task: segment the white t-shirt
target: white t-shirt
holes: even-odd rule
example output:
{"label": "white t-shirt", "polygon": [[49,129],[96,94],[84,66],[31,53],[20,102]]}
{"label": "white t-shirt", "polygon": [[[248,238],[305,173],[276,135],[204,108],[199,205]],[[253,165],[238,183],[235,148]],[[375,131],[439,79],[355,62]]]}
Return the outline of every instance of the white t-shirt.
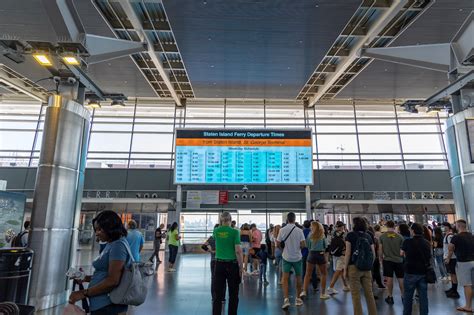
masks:
{"label": "white t-shirt", "polygon": [[[291,262],[296,262],[302,260],[301,246],[300,248],[301,241],[304,241],[305,239],[303,231],[299,228],[294,226],[296,224],[288,224],[281,229],[276,240],[280,242],[285,240],[285,245],[282,256],[286,261]],[[287,238],[288,234],[290,236]]]}
{"label": "white t-shirt", "polygon": [[[448,256],[449,251],[448,247],[451,242],[451,238],[452,239],[454,235],[452,234],[448,235],[446,235],[443,239],[443,257],[445,260]],[[456,259],[456,255],[453,253],[451,257],[451,259]]]}

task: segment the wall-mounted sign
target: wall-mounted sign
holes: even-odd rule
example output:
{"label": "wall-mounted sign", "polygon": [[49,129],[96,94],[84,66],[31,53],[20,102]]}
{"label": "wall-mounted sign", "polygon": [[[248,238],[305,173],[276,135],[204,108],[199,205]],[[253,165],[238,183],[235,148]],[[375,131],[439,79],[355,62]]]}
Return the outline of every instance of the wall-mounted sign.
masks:
{"label": "wall-mounted sign", "polygon": [[219,204],[222,205],[228,204],[228,199],[229,199],[228,195],[228,191],[219,191]]}

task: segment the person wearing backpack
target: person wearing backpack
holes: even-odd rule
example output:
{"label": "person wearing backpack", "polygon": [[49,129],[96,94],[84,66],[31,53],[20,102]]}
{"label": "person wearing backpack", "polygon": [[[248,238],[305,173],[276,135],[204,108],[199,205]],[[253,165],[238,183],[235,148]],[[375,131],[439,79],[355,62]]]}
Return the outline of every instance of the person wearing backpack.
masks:
{"label": "person wearing backpack", "polygon": [[360,289],[363,288],[367,306],[368,315],[376,315],[377,313],[372,287],[372,274],[371,272],[375,256],[375,248],[371,237],[367,233],[368,226],[366,220],[362,217],[353,217],[353,231],[347,234],[346,238],[345,265],[344,274],[349,280],[350,287],[352,298],[354,315],[363,315],[361,302]]}
{"label": "person wearing backpack", "polygon": [[333,234],[329,247],[329,251],[333,258],[333,267],[334,273],[330,282],[329,288],[327,290],[327,294],[337,294],[338,292],[334,287],[340,276],[343,282],[343,291],[347,292],[351,290],[347,284],[346,279],[343,274],[344,269],[345,255],[345,224],[341,221],[337,221],[335,227],[336,229]]}
{"label": "person wearing backpack", "polygon": [[74,304],[78,301],[88,298],[89,299],[91,315],[117,315],[126,313],[128,309],[128,305],[116,304],[113,303],[110,295],[113,289],[120,285],[121,279],[125,268],[132,263],[133,259],[126,239],[127,232],[119,215],[113,211],[107,210],[99,213],[92,221],[95,235],[99,240],[107,243],[103,251],[92,263],[94,269],[94,273],[86,277],[78,283],[89,282],[89,285],[87,289],[72,292],[69,297],[69,303]]}
{"label": "person wearing backpack", "polygon": [[411,231],[413,238],[404,241],[400,252],[405,258],[404,263],[404,284],[403,307],[403,315],[412,315],[413,297],[416,288],[419,298],[419,315],[428,315],[428,289],[427,274],[431,259],[432,253],[430,244],[423,236],[423,226],[417,223],[413,223],[411,226]]}
{"label": "person wearing backpack", "polygon": [[14,237],[11,244],[12,244],[12,247],[27,247],[28,245],[28,239],[29,233],[30,221],[25,221],[23,227],[24,225],[24,230]]}

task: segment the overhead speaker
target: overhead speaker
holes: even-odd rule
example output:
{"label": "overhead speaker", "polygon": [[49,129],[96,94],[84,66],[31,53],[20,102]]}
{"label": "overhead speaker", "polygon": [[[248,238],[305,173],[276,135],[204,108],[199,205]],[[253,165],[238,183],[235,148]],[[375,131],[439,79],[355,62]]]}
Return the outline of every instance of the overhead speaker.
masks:
{"label": "overhead speaker", "polygon": [[233,196],[233,200],[234,199],[236,200],[240,198],[240,195],[238,194],[234,194]]}
{"label": "overhead speaker", "polygon": [[339,198],[344,200],[345,198],[346,200],[346,195],[345,194],[341,194],[339,197]]}
{"label": "overhead speaker", "polygon": [[246,194],[242,194],[241,199],[245,200],[248,199],[248,195]]}
{"label": "overhead speaker", "polygon": [[135,197],[138,198],[142,198],[142,197],[141,193],[136,193]]}
{"label": "overhead speaker", "polygon": [[153,193],[152,195],[152,199],[153,197],[154,199],[158,198],[158,194],[157,193]]}
{"label": "overhead speaker", "polygon": [[333,194],[332,197],[332,199],[338,199],[338,195],[337,194]]}
{"label": "overhead speaker", "polygon": [[255,194],[251,194],[250,197],[250,199],[256,199],[256,195]]}
{"label": "overhead speaker", "polygon": [[148,193],[146,193],[142,196],[145,198],[150,198],[150,194]]}

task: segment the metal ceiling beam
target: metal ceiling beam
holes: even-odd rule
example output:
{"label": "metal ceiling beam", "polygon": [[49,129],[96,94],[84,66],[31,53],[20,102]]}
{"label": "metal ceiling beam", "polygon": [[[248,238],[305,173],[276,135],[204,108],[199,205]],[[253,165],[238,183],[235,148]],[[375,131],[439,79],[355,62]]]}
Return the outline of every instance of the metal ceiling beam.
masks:
{"label": "metal ceiling beam", "polygon": [[42,0],[43,5],[55,32],[59,39],[66,41],[81,42],[85,33],[85,29],[82,23],[72,0]]}
{"label": "metal ceiling beam", "polygon": [[41,102],[46,103],[48,102],[48,94],[41,91],[42,88],[38,86],[38,88],[34,87],[33,84],[26,81],[21,76],[17,76],[12,72],[6,71],[10,68],[0,63],[0,82],[31,97],[32,98]]}
{"label": "metal ceiling beam", "polygon": [[147,44],[144,42],[137,42],[126,40],[95,35],[90,34],[86,34],[86,46],[88,51],[91,56],[87,59],[88,64],[92,64],[126,56],[136,53],[142,52],[147,50]]}
{"label": "metal ceiling beam", "polygon": [[442,44],[418,45],[409,46],[372,48],[362,49],[357,55],[360,57],[369,57],[380,60],[422,68],[444,72],[444,73],[448,72],[450,63],[450,43],[446,43]]}
{"label": "metal ceiling beam", "polygon": [[178,96],[170,79],[164,68],[162,61],[158,58],[157,53],[154,49],[153,43],[148,37],[145,33],[143,27],[142,23],[139,17],[133,8],[129,0],[118,0],[124,11],[137,33],[141,41],[146,42],[148,47],[147,52],[157,69],[166,86],[171,94],[171,96],[175,102],[177,106],[182,106],[182,101]]}
{"label": "metal ceiling beam", "polygon": [[386,10],[385,9],[369,28],[366,35],[360,38],[357,42],[351,49],[349,56],[345,57],[340,57],[340,60],[336,67],[335,71],[326,75],[325,79],[325,83],[314,96],[309,99],[309,106],[314,106],[316,102],[318,102],[324,94],[330,90],[335,82],[347,71],[354,60],[358,59],[357,52],[367,44],[371,43],[384,28],[392,21],[408,2],[408,0],[394,0]]}

